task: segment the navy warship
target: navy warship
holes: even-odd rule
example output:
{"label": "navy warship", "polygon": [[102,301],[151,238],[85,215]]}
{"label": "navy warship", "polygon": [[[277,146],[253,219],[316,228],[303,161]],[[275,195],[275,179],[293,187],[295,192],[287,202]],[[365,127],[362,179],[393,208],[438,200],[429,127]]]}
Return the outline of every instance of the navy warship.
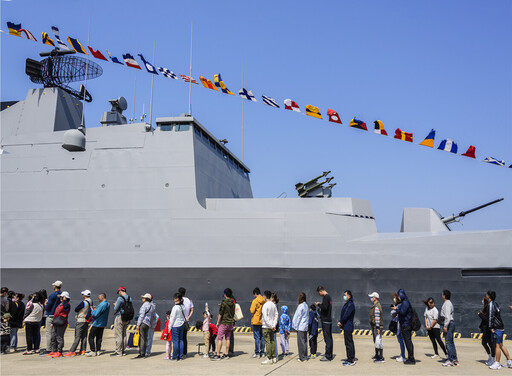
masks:
{"label": "navy warship", "polygon": [[[32,81],[45,87],[30,89],[23,100],[1,104],[1,284],[26,293],[49,287],[54,280],[61,280],[76,303],[85,287],[96,293],[105,291],[112,302],[118,286],[126,286],[133,298],[147,292],[153,293],[161,318],[171,304],[172,294],[181,286],[186,287],[188,296],[194,301],[198,320],[205,302],[219,303],[224,287],[231,287],[245,314],[240,326],[250,324],[249,306],[254,286],[278,292],[282,304],[295,308],[298,292],[305,291],[310,301],[317,301],[316,286],[322,283],[333,297],[335,320],[339,314],[344,289],[353,290],[357,309],[356,328],[368,328],[369,292],[379,291],[383,305],[391,303],[391,293],[400,288],[405,289],[414,307],[421,313],[423,309],[422,299],[433,295],[439,302],[442,289],[451,289],[456,312],[456,330],[465,334],[477,331],[479,322],[476,313],[485,290],[495,289],[501,302],[512,302],[512,230],[480,231],[450,231],[449,224],[459,216],[444,218],[432,208],[404,208],[400,233],[379,233],[369,201],[347,197],[331,197],[332,184],[327,171],[316,178],[296,186],[298,198],[253,199],[249,168],[192,115],[157,117],[155,127],[144,122],[128,124],[123,112],[128,107],[123,96],[110,101],[110,109],[101,115],[100,126],[85,127],[82,99],[93,99],[85,89],[73,91],[55,71],[78,62],[57,53],[40,62],[27,60],[27,72]],[[84,75],[101,74],[92,63],[87,63]],[[512,325],[511,315],[505,315],[506,325]]]}

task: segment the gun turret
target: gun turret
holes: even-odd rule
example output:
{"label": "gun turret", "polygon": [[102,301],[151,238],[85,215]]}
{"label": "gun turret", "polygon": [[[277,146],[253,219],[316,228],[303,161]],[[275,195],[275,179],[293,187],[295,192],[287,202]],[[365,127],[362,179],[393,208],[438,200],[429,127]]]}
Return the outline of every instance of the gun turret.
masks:
{"label": "gun turret", "polygon": [[458,215],[453,214],[450,216],[441,218],[442,222],[447,225],[452,223],[457,222],[458,219],[464,217],[464,216],[473,212],[494,204],[503,200],[504,200],[504,198],[500,198],[493,201],[487,203],[468,210],[460,212]]}

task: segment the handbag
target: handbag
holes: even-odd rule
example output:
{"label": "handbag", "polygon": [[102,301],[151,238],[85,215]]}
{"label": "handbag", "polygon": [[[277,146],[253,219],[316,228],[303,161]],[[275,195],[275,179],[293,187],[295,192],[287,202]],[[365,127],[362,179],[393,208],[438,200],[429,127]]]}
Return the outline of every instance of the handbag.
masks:
{"label": "handbag", "polygon": [[52,324],[55,326],[64,326],[66,324],[66,320],[65,318],[61,316],[58,316],[53,319]]}
{"label": "handbag", "polygon": [[392,320],[390,323],[388,328],[392,333],[396,334],[398,330],[398,322]]}
{"label": "handbag", "polygon": [[134,333],[133,338],[133,347],[138,347],[139,345],[140,334],[141,333],[138,332]]}
{"label": "handbag", "polygon": [[237,302],[237,304],[235,304],[235,308],[234,317],[233,317],[235,321],[239,321],[243,319],[243,317],[244,317],[240,306]]}
{"label": "handbag", "polygon": [[375,342],[375,348],[378,349],[383,349],[383,346],[382,337],[379,333],[376,337]]}

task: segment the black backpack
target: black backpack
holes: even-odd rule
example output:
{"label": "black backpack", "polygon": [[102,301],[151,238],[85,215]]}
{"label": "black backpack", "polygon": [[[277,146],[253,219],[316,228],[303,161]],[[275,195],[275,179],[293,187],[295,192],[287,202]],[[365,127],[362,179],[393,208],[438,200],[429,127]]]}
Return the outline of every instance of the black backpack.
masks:
{"label": "black backpack", "polygon": [[122,321],[127,322],[131,321],[134,317],[134,313],[135,314],[131,298],[130,297],[127,301],[122,295],[123,302],[121,305],[120,309],[121,317]]}
{"label": "black backpack", "polygon": [[414,331],[418,331],[421,327],[421,323],[418,316],[416,312],[412,306],[411,307],[412,312],[411,325],[411,329]]}

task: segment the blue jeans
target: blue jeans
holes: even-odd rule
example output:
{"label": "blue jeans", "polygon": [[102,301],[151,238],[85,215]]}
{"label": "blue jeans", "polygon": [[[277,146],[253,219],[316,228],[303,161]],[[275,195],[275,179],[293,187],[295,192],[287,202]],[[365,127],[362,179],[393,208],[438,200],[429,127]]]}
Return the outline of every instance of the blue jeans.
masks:
{"label": "blue jeans", "polygon": [[397,335],[397,339],[399,343],[400,347],[400,355],[404,360],[405,358],[405,346],[403,338],[401,333],[398,333]]}
{"label": "blue jeans", "polygon": [[10,347],[15,350],[17,349],[18,338],[17,336],[18,328],[11,328],[10,341]]}
{"label": "blue jeans", "polygon": [[448,326],[447,331],[445,338],[446,346],[448,354],[448,360],[452,361],[452,362],[457,360],[457,356],[456,349],[454,343],[454,337],[455,325],[454,321],[451,321]]}
{"label": "blue jeans", "polygon": [[265,348],[263,336],[262,331],[262,326],[260,325],[253,325],[252,327],[254,339],[255,341],[255,354],[260,354],[258,355],[264,354],[265,350],[263,349]]}
{"label": "blue jeans", "polygon": [[184,341],[183,343],[184,329],[185,325],[183,324],[182,326],[178,327],[173,327],[172,330],[172,334],[173,352],[172,359],[179,359],[179,360],[183,359]]}
{"label": "blue jeans", "polygon": [[151,353],[152,344],[154,335],[155,328],[151,328],[151,326],[148,330],[148,337],[146,350],[146,354],[148,357]]}

